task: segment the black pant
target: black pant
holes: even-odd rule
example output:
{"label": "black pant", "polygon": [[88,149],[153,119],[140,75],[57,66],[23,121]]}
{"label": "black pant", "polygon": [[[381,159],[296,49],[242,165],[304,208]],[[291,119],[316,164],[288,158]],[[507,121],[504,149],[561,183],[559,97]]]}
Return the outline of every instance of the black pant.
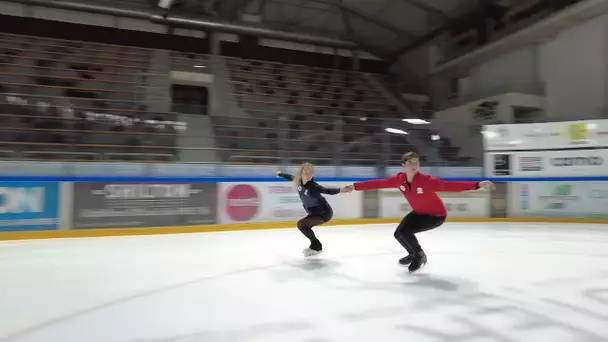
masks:
{"label": "black pant", "polygon": [[417,212],[412,211],[402,219],[395,232],[394,236],[399,242],[408,252],[410,254],[420,252],[423,250],[414,234],[436,228],[442,225],[445,222],[446,216],[437,216],[415,213]]}
{"label": "black pant", "polygon": [[327,209],[321,212],[312,211],[305,217],[301,219],[297,222],[297,227],[311,242],[310,248],[314,250],[318,251],[322,250],[322,246],[321,242],[317,239],[312,229],[313,227],[330,221],[333,215],[333,210],[327,205]]}

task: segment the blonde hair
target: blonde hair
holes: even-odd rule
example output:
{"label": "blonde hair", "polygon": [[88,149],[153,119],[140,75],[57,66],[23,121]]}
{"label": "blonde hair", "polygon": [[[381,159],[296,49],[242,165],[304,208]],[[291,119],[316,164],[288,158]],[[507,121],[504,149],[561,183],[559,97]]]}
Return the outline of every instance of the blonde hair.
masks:
{"label": "blonde hair", "polygon": [[304,168],[308,166],[310,166],[314,171],[314,166],[310,163],[306,162],[308,163],[304,163],[299,167],[298,171],[294,177],[293,181],[296,186],[298,186],[301,184],[302,180],[302,173]]}

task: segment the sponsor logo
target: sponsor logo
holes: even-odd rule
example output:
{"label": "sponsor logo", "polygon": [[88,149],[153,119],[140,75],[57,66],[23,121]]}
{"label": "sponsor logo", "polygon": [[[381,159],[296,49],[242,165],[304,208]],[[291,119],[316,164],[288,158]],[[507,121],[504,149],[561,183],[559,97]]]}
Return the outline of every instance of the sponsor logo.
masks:
{"label": "sponsor logo", "polygon": [[504,176],[511,175],[511,155],[509,154],[496,154],[492,157],[494,158],[494,163],[493,161],[494,167],[494,175]]}
{"label": "sponsor logo", "polygon": [[417,194],[423,194],[423,189],[419,187],[417,189]]}
{"label": "sponsor logo", "polygon": [[564,157],[560,158],[555,158],[551,159],[551,165],[558,167],[583,166],[598,166],[603,165],[603,158],[599,157]]}
{"label": "sponsor logo", "polygon": [[38,213],[44,212],[45,189],[43,187],[21,188],[16,188],[0,187],[0,214]]}
{"label": "sponsor logo", "polygon": [[95,195],[103,195],[107,199],[147,199],[170,198],[189,198],[191,195],[200,193],[200,190],[191,188],[190,184],[145,184],[109,184],[105,185],[103,190],[96,190],[91,192]]}
{"label": "sponsor logo", "polygon": [[543,161],[541,157],[519,157],[519,166],[521,171],[523,172],[538,171],[542,171],[543,167]]}
{"label": "sponsor logo", "polygon": [[229,218],[234,221],[246,221],[250,220],[256,216],[260,209],[260,200],[258,192],[253,186],[246,184],[240,184],[231,187],[226,193],[225,210]]}
{"label": "sponsor logo", "polygon": [[587,123],[573,123],[568,125],[568,134],[571,144],[580,144],[588,142],[589,138],[589,133]]}
{"label": "sponsor logo", "polygon": [[539,200],[543,200],[549,202],[545,205],[545,209],[556,210],[563,210],[568,208],[568,203],[574,202],[578,200],[578,196],[573,195],[573,186],[570,184],[560,184],[554,186],[552,191],[550,195],[539,196]]}

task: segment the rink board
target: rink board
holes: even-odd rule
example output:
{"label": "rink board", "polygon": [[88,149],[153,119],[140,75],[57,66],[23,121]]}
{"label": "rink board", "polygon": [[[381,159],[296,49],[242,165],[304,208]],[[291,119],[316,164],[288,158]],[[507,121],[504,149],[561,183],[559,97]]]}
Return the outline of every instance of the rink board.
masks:
{"label": "rink board", "polygon": [[[9,226],[13,231],[0,231],[0,240],[164,234],[178,234],[219,231],[294,228],[298,219],[306,215],[294,185],[286,181],[268,181],[256,182],[251,180],[223,182],[188,179],[177,179],[171,183],[149,178],[149,182],[127,182],[59,182],[61,191],[47,192],[57,200],[60,208],[43,208],[59,223],[47,230],[28,231],[27,227]],[[497,189],[491,193],[483,190],[470,192],[439,194],[448,209],[450,222],[556,222],[579,223],[608,223],[608,217],[602,208],[608,208],[608,181],[548,181],[523,180],[525,181],[497,183]],[[411,209],[398,190],[378,190],[325,196],[334,209],[334,219],[326,226],[341,225],[357,225],[399,222]],[[338,187],[352,183],[353,179],[336,179],[318,182],[327,187]],[[98,215],[106,211],[114,216],[105,220],[100,216],[94,220],[82,221],[83,213]],[[169,216],[157,220],[160,210],[168,210]],[[26,203],[25,199],[14,197],[13,202]]]}
{"label": "rink board", "polygon": [[[205,233],[212,232],[258,230],[283,229],[296,229],[296,221],[292,222],[282,222],[235,224],[225,224],[198,226],[168,227],[133,228],[74,230],[0,232],[0,240],[18,240],[41,239],[97,237],[128,236]],[[597,224],[608,224],[608,220],[604,219],[551,218],[539,218],[530,217],[526,218],[448,218],[446,222],[461,223],[490,223],[494,222],[529,223],[566,223]],[[376,224],[398,224],[402,219],[367,219],[345,220],[332,220],[330,224],[318,227],[315,229],[329,229],[333,226],[371,225]]]}

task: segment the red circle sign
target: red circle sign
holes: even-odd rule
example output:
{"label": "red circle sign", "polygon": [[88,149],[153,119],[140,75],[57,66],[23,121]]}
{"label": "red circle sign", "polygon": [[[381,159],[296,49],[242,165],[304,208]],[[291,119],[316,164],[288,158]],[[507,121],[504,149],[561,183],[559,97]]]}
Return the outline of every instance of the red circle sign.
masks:
{"label": "red circle sign", "polygon": [[229,218],[234,221],[247,221],[255,217],[258,213],[260,205],[260,199],[257,191],[253,186],[245,184],[240,184],[232,187],[226,192],[225,210]]}

